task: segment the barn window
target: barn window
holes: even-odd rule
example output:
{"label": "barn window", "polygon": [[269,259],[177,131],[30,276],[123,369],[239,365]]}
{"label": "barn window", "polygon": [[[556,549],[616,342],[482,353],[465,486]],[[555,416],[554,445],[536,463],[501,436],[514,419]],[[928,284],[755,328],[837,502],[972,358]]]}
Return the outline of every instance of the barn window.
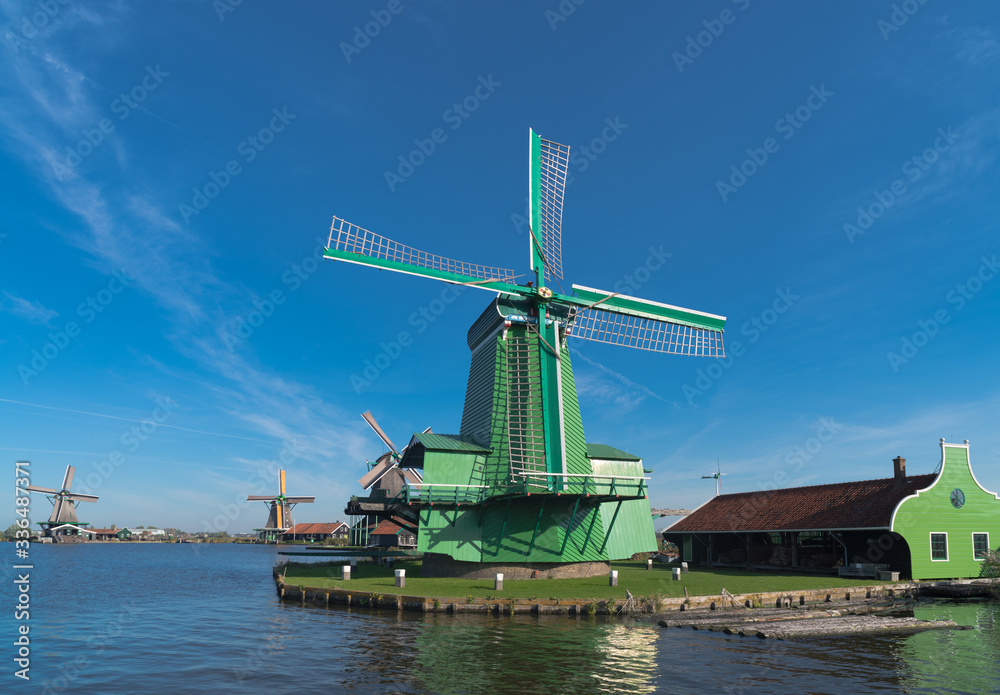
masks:
{"label": "barn window", "polygon": [[931,555],[931,561],[948,561],[947,533],[930,533]]}
{"label": "barn window", "polygon": [[989,551],[989,537],[988,533],[973,533],[974,560],[985,560]]}

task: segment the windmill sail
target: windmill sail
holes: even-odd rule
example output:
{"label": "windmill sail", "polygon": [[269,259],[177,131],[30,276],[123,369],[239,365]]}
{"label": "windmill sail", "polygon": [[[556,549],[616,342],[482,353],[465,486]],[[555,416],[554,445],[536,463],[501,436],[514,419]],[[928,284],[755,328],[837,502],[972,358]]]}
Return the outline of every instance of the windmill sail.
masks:
{"label": "windmill sail", "polygon": [[572,313],[575,317],[571,335],[578,338],[663,353],[724,358],[723,328],[725,319],[719,316],[581,286],[572,285],[578,296],[586,301],[575,306]]}
{"label": "windmill sail", "polygon": [[378,424],[370,410],[363,412],[362,417],[393,454],[397,459],[401,455],[398,449],[389,438]]}
{"label": "windmill sail", "polygon": [[[429,275],[446,280],[472,283],[477,280],[512,284],[517,279],[513,270],[464,262],[420,251],[359,227],[338,217],[333,217],[326,255],[345,261],[364,264],[417,275]],[[416,272],[419,268],[435,272]]]}
{"label": "windmill sail", "polygon": [[[537,186],[538,216],[538,229],[532,229],[536,242],[541,244],[546,279],[563,279],[561,245],[561,236],[562,216],[569,161],[570,147],[532,135],[538,138],[538,153],[539,161],[537,183],[534,174],[534,162],[531,180],[532,187]],[[533,206],[536,196],[531,195]]]}

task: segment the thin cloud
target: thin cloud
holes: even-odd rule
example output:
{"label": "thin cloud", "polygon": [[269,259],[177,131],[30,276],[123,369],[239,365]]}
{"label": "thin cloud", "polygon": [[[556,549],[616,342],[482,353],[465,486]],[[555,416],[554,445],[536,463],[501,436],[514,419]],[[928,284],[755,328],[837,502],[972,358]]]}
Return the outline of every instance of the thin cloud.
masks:
{"label": "thin cloud", "polygon": [[58,316],[58,312],[47,308],[40,302],[26,299],[12,292],[4,290],[0,299],[0,311],[6,312],[31,323],[49,326],[52,319]]}

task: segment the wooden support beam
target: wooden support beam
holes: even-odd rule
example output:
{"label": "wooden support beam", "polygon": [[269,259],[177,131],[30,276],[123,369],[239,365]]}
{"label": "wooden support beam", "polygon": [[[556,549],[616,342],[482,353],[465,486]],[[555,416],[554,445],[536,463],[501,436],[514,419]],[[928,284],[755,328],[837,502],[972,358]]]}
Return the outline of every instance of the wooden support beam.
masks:
{"label": "wooden support beam", "polygon": [[498,556],[504,534],[512,499],[508,498],[504,518],[501,527],[499,535],[493,555]]}
{"label": "wooden support beam", "polygon": [[614,526],[616,519],[621,507],[622,503],[620,500],[616,505],[615,511],[613,515],[612,519],[609,525],[599,552],[603,554],[609,537]]}
{"label": "wooden support beam", "polygon": [[543,515],[545,503],[544,497],[541,504],[539,507],[538,515],[529,548],[526,554],[526,557],[530,556],[533,549]]}
{"label": "wooden support beam", "polygon": [[560,553],[562,556],[565,552],[566,546],[570,537],[573,525],[581,497],[577,497],[570,519],[568,523]]}

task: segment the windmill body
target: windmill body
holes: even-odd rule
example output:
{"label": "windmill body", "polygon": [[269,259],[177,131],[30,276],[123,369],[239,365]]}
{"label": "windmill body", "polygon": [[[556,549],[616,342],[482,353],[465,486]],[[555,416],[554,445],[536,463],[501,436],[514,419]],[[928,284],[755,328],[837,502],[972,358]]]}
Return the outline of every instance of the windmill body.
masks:
{"label": "windmill body", "polygon": [[545,281],[561,279],[561,217],[569,148],[530,133],[530,243],[532,282],[518,286],[511,270],[461,262],[421,252],[334,217],[326,257],[491,290],[497,295],[467,333],[471,362],[460,434],[415,433],[394,466],[421,473],[420,483],[410,483],[391,501],[355,498],[351,501],[380,507],[384,516],[404,511],[418,523],[418,549],[427,553],[423,573],[428,574],[428,558],[439,557],[453,574],[457,563],[530,563],[536,567],[584,563],[601,563],[657,548],[648,499],[647,472],[640,458],[609,446],[586,443],[567,340],[572,337],[658,352],[723,357],[723,317],[573,284],[570,294],[554,292]]}
{"label": "windmill body", "polygon": [[75,466],[67,466],[61,490],[32,485],[25,487],[28,491],[40,493],[46,495],[53,504],[53,509],[47,522],[39,522],[45,536],[59,542],[70,542],[87,540],[89,522],[80,522],[77,515],[75,506],[77,502],[97,502],[99,496],[72,492],[71,488],[75,471]]}
{"label": "windmill body", "polygon": [[293,527],[291,511],[294,505],[302,503],[311,503],[315,502],[315,497],[291,496],[286,496],[286,470],[279,470],[279,493],[273,496],[261,495],[254,495],[248,496],[247,501],[262,501],[268,504],[269,512],[265,527],[253,529],[257,534],[258,540],[264,542],[276,542],[284,532]]}

